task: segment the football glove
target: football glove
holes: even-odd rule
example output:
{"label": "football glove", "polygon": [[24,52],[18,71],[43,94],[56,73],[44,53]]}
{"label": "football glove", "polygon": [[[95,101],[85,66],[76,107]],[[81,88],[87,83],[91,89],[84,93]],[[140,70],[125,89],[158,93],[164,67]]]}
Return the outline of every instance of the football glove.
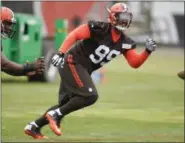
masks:
{"label": "football glove", "polygon": [[38,74],[42,74],[44,71],[45,70],[44,57],[39,57],[41,58],[37,58],[35,61],[34,60],[31,64],[28,60],[27,63],[23,65],[23,72],[26,74],[32,73],[32,75]]}
{"label": "football glove", "polygon": [[155,41],[151,38],[147,37],[146,40],[145,46],[148,51],[151,52],[155,51],[155,50],[157,46]]}
{"label": "football glove", "polygon": [[58,53],[54,55],[51,62],[55,67],[59,67],[59,66],[63,68],[64,60],[64,53]]}

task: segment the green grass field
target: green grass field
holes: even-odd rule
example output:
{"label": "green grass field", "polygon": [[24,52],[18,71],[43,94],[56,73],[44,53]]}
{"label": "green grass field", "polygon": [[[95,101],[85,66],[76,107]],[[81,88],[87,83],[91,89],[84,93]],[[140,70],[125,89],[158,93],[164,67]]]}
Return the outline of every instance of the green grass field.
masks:
{"label": "green grass field", "polygon": [[[48,140],[44,140],[44,142],[73,142],[71,141],[88,142],[92,141],[95,142],[105,141],[114,142],[112,141],[126,142],[184,142],[184,81],[177,77],[177,72],[184,68],[184,51],[181,49],[158,49],[146,62],[143,66],[138,69],[133,69],[129,67],[124,58],[121,56],[105,66],[106,72],[106,82],[97,86],[100,95],[97,103],[92,106],[66,116],[62,124],[63,136],[59,137],[52,133],[48,126],[47,126],[41,131],[51,139]],[[56,83],[45,84],[47,83],[28,83],[25,77],[17,78],[2,74],[2,142],[8,142],[12,141],[21,142],[39,142],[24,134],[24,128],[27,123],[37,118],[49,107],[57,102],[58,96],[59,79]]]}

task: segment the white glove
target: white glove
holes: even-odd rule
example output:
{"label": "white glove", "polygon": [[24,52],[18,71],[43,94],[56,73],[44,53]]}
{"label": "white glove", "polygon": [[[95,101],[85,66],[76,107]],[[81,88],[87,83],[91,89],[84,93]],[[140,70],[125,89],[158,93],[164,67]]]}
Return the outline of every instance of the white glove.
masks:
{"label": "white glove", "polygon": [[151,52],[155,51],[155,50],[157,46],[155,41],[151,38],[147,37],[146,40],[145,46],[147,50]]}
{"label": "white glove", "polygon": [[55,67],[58,67],[59,66],[63,68],[64,60],[64,54],[63,53],[61,54],[62,53],[58,53],[54,55],[51,62]]}

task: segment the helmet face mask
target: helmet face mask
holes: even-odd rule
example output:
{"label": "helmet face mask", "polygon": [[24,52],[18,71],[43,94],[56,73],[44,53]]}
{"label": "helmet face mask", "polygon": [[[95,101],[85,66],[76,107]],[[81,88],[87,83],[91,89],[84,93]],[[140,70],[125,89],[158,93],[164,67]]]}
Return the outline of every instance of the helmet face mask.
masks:
{"label": "helmet face mask", "polygon": [[116,13],[115,16],[115,24],[114,25],[117,29],[122,31],[128,29],[132,21],[132,14],[127,12],[122,12],[120,13]]}
{"label": "helmet face mask", "polygon": [[16,29],[15,25],[16,27],[16,21],[12,21],[12,22],[4,20],[2,23],[2,27],[0,28],[2,28],[1,33],[3,38],[8,38],[12,39],[16,32],[15,27]]}

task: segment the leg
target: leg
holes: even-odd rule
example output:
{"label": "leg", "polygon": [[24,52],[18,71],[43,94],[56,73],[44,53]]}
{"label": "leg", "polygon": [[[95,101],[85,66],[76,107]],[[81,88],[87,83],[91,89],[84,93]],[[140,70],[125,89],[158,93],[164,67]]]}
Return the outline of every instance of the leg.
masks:
{"label": "leg", "polygon": [[43,126],[48,124],[49,123],[45,116],[47,112],[52,111],[50,110],[54,110],[64,105],[69,101],[69,97],[68,96],[65,92],[65,88],[63,84],[62,85],[62,81],[60,82],[59,93],[59,103],[56,105],[49,108],[40,118],[35,121],[35,122],[40,128],[43,127]]}
{"label": "leg", "polygon": [[42,128],[43,126],[48,124],[49,123],[47,119],[45,118],[45,114],[49,111],[57,109],[59,106],[60,105],[55,105],[51,107],[50,107],[41,117],[36,120],[35,119],[35,123],[39,126],[38,127]]}
{"label": "leg", "polygon": [[63,117],[68,114],[72,112],[83,108],[89,106],[93,104],[97,101],[98,97],[98,95],[94,95],[85,97],[83,96],[77,95],[75,96],[71,99],[64,105],[59,107],[60,113],[61,113]]}
{"label": "leg", "polygon": [[[61,91],[63,90],[62,82],[60,83],[59,94],[59,100],[60,102],[56,105],[49,108],[41,117],[36,120],[29,123],[25,128],[25,133],[28,135],[34,137],[32,138],[40,139],[47,138],[46,136],[42,135],[40,131],[43,126],[48,124],[49,123],[45,116],[48,111],[54,110],[60,107],[61,106],[65,105],[68,101],[69,99],[67,95],[63,93],[65,92]],[[57,122],[58,127],[60,127],[60,123],[61,119],[60,117],[59,120]]]}
{"label": "leg", "polygon": [[[26,125],[25,129],[24,130],[26,134],[36,139],[44,139],[49,138],[41,134],[41,128],[45,125],[49,123],[47,119],[45,118],[45,114],[43,115],[38,119],[35,121],[33,121]],[[56,109],[60,106],[56,105],[52,107],[47,110],[48,111]]]}
{"label": "leg", "polygon": [[[63,83],[65,87],[66,91],[67,94],[70,95],[70,99],[65,105],[61,106],[57,109],[50,111],[46,114],[46,116],[49,122],[51,128],[55,134],[60,135],[61,135],[61,133],[57,125],[57,120],[58,118],[62,118],[66,115],[72,112],[83,108],[91,105],[96,102],[96,101],[98,98],[97,90],[96,89],[90,75],[84,67],[78,64],[74,64],[69,62],[68,64],[64,63],[64,68],[59,71],[61,72],[59,72],[63,80]],[[70,61],[72,61],[71,58]]]}
{"label": "leg", "polygon": [[60,136],[61,134],[61,132],[57,124],[57,121],[60,120],[66,115],[70,113],[83,108],[89,106],[93,104],[97,101],[98,97],[98,95],[94,95],[85,97],[83,96],[77,95],[75,96],[68,101],[65,105],[61,106],[58,108],[54,110],[50,111],[46,114],[46,116],[50,123],[50,127],[53,131],[55,134]]}

